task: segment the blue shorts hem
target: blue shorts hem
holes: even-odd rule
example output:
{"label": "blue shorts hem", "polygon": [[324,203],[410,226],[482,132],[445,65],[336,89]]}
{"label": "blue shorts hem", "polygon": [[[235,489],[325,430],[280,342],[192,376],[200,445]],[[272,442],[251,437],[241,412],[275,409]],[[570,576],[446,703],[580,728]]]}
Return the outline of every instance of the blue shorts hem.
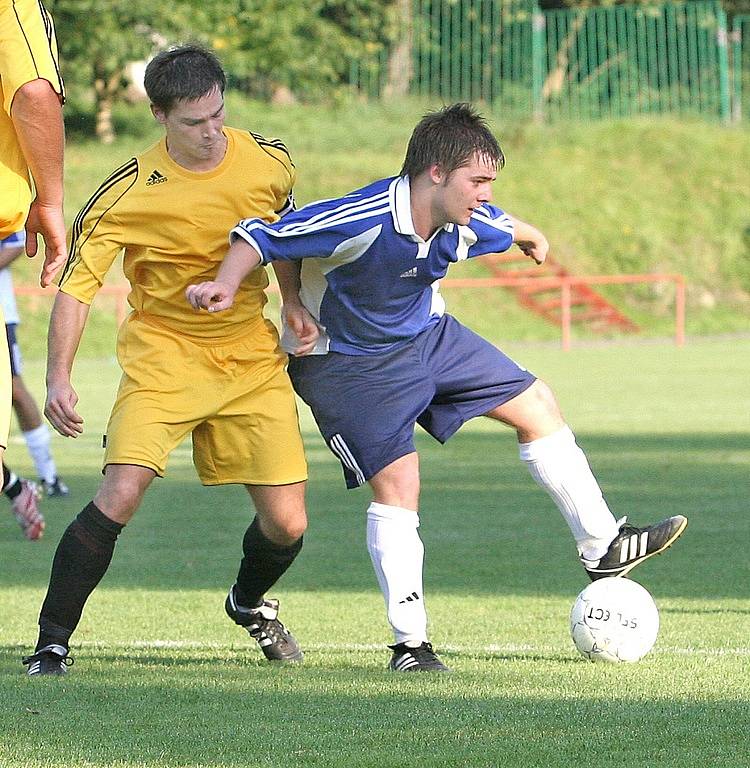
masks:
{"label": "blue shorts hem", "polygon": [[508,397],[502,397],[498,398],[494,401],[490,401],[489,405],[485,404],[480,408],[475,409],[476,412],[471,411],[464,413],[460,416],[447,427],[437,434],[423,427],[432,437],[442,444],[446,443],[465,423],[472,419],[486,414],[493,409],[510,401],[528,389],[538,379],[535,377],[529,381],[525,381],[522,386]]}

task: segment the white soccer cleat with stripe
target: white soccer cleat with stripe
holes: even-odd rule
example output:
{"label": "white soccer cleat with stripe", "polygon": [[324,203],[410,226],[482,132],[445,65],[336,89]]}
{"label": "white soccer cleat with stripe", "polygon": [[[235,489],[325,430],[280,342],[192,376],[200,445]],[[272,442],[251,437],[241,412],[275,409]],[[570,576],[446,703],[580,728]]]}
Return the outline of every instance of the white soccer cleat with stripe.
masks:
{"label": "white soccer cleat with stripe", "polygon": [[626,524],[626,517],[617,522],[620,526],[619,533],[611,543],[606,554],[599,560],[580,559],[589,576],[593,580],[606,577],[623,577],[635,567],[650,557],[664,551],[684,532],[688,522],[687,518],[681,515],[676,515],[651,526],[640,528]]}

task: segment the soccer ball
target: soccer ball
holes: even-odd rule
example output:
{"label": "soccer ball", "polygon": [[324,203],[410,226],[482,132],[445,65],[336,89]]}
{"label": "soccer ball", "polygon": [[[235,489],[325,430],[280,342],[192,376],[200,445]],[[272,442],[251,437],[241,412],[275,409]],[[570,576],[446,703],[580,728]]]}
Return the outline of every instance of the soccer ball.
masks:
{"label": "soccer ball", "polygon": [[646,655],[654,645],[659,629],[659,613],[650,593],[638,583],[622,577],[609,577],[594,581],[579,593],[571,610],[570,625],[572,639],[579,652],[591,661],[615,663],[623,661],[634,662]]}

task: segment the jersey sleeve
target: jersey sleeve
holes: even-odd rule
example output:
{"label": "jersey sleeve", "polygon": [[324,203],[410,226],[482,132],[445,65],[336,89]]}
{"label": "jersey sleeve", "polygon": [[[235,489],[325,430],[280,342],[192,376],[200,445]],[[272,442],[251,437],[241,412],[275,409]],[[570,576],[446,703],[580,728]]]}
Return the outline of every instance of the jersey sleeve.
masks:
{"label": "jersey sleeve", "polygon": [[514,228],[512,218],[501,209],[489,204],[483,204],[473,212],[469,225],[470,229],[476,237],[476,241],[468,247],[468,257],[470,258],[490,253],[499,253],[508,250],[514,242]]}
{"label": "jersey sleeve", "polygon": [[13,2],[0,2],[0,79],[2,83],[3,109],[9,115],[15,93],[25,84],[37,79],[46,79],[64,101],[64,86],[58,63],[57,46],[52,18],[39,0],[17,0]]}
{"label": "jersey sleeve", "polygon": [[70,233],[68,258],[58,284],[60,289],[83,303],[90,304],[101,286],[110,267],[124,246],[124,233],[116,214],[117,204],[137,180],[138,161],[134,158],[107,178],[76,216]]}
{"label": "jersey sleeve", "polygon": [[273,190],[275,197],[274,213],[278,219],[296,209],[293,190],[296,179],[296,169],[288,149],[282,140],[274,138],[268,139],[257,133],[249,132],[260,148],[268,155],[276,160],[283,168],[280,178],[280,182],[273,184]]}
{"label": "jersey sleeve", "polygon": [[263,264],[275,261],[293,261],[308,258],[327,258],[340,252],[345,243],[356,239],[368,231],[380,228],[372,214],[362,217],[347,216],[341,212],[341,198],[311,204],[289,214],[273,225],[256,218],[242,220],[230,233],[230,243],[241,237],[259,253]]}

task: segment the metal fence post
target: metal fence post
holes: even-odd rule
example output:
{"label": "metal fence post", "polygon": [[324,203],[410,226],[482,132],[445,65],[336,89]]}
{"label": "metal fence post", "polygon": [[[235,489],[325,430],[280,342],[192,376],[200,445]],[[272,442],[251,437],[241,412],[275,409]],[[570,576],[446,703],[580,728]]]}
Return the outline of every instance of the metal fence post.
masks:
{"label": "metal fence post", "polygon": [[728,123],[731,119],[729,84],[728,37],[726,12],[719,6],[717,6],[717,51],[719,74],[720,105],[720,116],[723,121]]}
{"label": "metal fence post", "polygon": [[542,91],[544,78],[544,68],[546,57],[545,34],[545,17],[535,3],[532,12],[531,57],[532,61],[532,104],[533,116],[536,121],[541,121],[543,117]]}
{"label": "metal fence post", "polygon": [[735,16],[733,20],[732,43],[733,87],[733,98],[732,111],[734,122],[740,122],[743,116],[743,97],[744,93],[743,84],[744,69],[743,66],[743,33],[750,25],[750,15],[743,14]]}

